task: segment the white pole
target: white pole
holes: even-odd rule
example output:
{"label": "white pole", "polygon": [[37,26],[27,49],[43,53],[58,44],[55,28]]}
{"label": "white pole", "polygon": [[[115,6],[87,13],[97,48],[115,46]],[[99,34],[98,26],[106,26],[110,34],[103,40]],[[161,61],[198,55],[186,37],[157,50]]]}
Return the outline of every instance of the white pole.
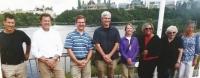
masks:
{"label": "white pole", "polygon": [[166,0],[160,0],[160,5],[159,16],[157,30],[157,34],[161,39],[163,25],[164,17],[165,8],[165,4]]}

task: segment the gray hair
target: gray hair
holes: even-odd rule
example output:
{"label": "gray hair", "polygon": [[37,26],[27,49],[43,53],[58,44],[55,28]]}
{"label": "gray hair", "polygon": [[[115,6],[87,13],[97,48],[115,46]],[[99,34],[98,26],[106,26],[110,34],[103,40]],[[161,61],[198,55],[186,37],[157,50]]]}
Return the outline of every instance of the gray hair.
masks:
{"label": "gray hair", "polygon": [[107,16],[111,18],[111,13],[108,11],[104,11],[101,13],[101,17]]}
{"label": "gray hair", "polygon": [[172,26],[169,26],[166,30],[165,34],[167,34],[169,32],[176,32],[177,35],[178,31],[178,30],[176,26],[170,25]]}
{"label": "gray hair", "polygon": [[149,24],[152,28],[153,31],[154,29],[154,27],[152,23],[144,23],[141,30],[142,30],[143,33],[144,31],[144,30]]}

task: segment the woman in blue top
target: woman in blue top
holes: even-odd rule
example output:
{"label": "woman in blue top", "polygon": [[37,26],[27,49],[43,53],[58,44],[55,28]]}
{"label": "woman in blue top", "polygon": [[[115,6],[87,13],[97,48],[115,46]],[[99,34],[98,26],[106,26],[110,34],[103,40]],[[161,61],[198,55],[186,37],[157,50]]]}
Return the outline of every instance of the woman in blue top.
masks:
{"label": "woman in blue top", "polygon": [[197,43],[198,40],[196,39],[199,39],[197,35],[194,33],[195,25],[193,22],[189,22],[186,24],[185,31],[182,36],[183,44],[184,49],[183,50],[183,54],[180,64],[181,62],[181,65],[179,71],[179,78],[192,78],[192,76],[193,66],[196,65],[197,60],[196,58],[198,54],[196,46],[198,46]]}
{"label": "woman in blue top", "polygon": [[134,70],[133,68],[136,61],[136,58],[139,51],[139,46],[138,39],[135,37],[133,37],[133,33],[135,30],[135,29],[131,23],[128,23],[125,27],[125,35],[122,39],[121,37],[120,44],[120,51],[121,55],[122,69],[122,78],[133,78],[134,74]]}

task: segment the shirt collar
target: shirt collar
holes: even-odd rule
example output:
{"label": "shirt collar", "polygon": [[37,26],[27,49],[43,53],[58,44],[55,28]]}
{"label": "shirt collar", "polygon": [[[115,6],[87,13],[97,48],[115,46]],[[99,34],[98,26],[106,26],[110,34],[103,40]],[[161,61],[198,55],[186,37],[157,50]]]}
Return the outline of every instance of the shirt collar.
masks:
{"label": "shirt collar", "polygon": [[[73,32],[77,34],[79,34],[81,33],[77,31],[77,30],[76,28]],[[85,31],[84,30],[82,35],[85,35]]]}

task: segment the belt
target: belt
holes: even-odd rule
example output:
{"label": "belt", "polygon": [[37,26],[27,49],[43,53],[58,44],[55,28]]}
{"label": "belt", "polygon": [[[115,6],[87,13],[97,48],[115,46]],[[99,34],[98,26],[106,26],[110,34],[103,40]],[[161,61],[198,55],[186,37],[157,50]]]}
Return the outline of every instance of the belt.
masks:
{"label": "belt", "polygon": [[2,62],[2,64],[9,65],[17,65],[25,62],[23,61],[19,61],[21,62],[10,63],[6,62]]}
{"label": "belt", "polygon": [[82,60],[87,59],[85,57],[83,58],[77,58],[78,60]]}

